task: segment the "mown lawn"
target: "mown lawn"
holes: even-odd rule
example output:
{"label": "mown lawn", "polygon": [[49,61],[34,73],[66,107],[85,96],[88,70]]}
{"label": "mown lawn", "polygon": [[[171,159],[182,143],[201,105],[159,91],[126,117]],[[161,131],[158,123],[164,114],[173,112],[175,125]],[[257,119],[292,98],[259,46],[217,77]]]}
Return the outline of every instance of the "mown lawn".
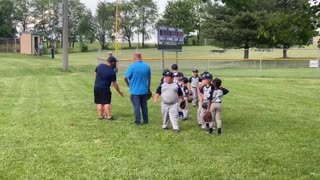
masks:
{"label": "mown lawn", "polygon": [[[220,138],[216,135],[210,136],[198,127],[195,117],[196,108],[191,108],[191,118],[187,121],[180,121],[181,134],[161,130],[160,104],[155,105],[149,100],[150,124],[138,127],[134,126],[133,115],[128,90],[124,85],[122,76],[127,64],[120,69],[119,80],[121,89],[126,93],[123,99],[114,90],[112,111],[117,120],[113,121],[99,121],[93,101],[93,71],[96,65],[95,56],[88,54],[70,54],[70,72],[61,72],[61,59],[52,60],[46,57],[40,57],[0,54],[0,179],[320,179],[320,115],[319,111],[320,103],[319,91],[320,85],[319,72],[307,69],[270,69],[263,71],[263,76],[255,69],[212,69],[212,73],[223,80],[223,85],[231,91],[224,99],[223,126],[223,134]],[[157,87],[160,77],[160,69],[153,71],[153,91]],[[185,75],[189,72],[186,67]]]}

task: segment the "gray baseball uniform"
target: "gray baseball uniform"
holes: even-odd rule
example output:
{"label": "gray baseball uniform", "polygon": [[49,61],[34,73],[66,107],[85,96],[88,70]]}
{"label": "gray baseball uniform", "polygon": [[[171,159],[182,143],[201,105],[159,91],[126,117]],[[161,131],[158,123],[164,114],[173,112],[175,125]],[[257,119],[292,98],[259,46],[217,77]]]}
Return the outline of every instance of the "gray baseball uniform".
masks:
{"label": "gray baseball uniform", "polygon": [[197,103],[198,99],[198,95],[197,88],[200,82],[201,82],[201,78],[197,76],[196,77],[192,76],[193,77],[190,77],[189,81],[191,85],[192,97],[193,99],[192,104],[194,107]]}
{"label": "gray baseball uniform", "polygon": [[[186,119],[184,120],[188,119],[189,116],[188,103],[186,103],[186,107],[183,109],[182,110],[179,106],[179,111],[183,113],[183,119]],[[181,88],[184,98],[185,102],[188,102],[188,97],[189,91],[187,86],[185,85],[186,86],[181,86]],[[181,101],[180,99],[179,104]]]}
{"label": "gray baseball uniform", "polygon": [[[204,95],[203,96],[200,112],[199,118],[201,119],[198,119],[198,123],[200,123],[201,124],[203,129],[206,129],[207,128],[205,123],[204,122],[203,118],[207,109],[203,107],[202,108],[203,104],[208,104],[209,100],[208,98],[210,97],[210,92],[215,88],[211,85],[207,86],[203,86],[200,90],[200,93]],[[210,126],[214,127],[214,123],[213,120]]]}
{"label": "gray baseball uniform", "polygon": [[178,115],[179,107],[179,97],[183,95],[183,94],[180,87],[177,83],[171,83],[169,84],[165,82],[163,84],[158,87],[156,93],[161,95],[162,101],[161,105],[161,109],[163,120],[162,128],[167,128],[169,124],[169,120],[170,121],[174,130],[179,130],[178,119],[179,121],[179,113]]}
{"label": "gray baseball uniform", "polygon": [[227,89],[223,88],[218,88],[220,89],[216,89],[210,92],[209,95],[208,99],[211,101],[211,105],[210,110],[212,115],[213,121],[217,123],[217,128],[220,129],[222,128],[222,121],[221,117],[222,109],[222,102],[223,96],[229,92]]}

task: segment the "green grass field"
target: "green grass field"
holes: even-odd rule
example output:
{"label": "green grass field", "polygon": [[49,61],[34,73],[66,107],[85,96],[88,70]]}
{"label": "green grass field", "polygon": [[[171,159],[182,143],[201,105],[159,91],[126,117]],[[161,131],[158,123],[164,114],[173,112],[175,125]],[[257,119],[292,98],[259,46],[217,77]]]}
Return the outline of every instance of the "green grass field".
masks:
{"label": "green grass field", "polygon": [[[208,135],[197,126],[195,115],[196,109],[190,108],[191,118],[187,121],[180,121],[181,134],[161,130],[160,104],[155,105],[149,100],[149,109],[150,123],[145,126],[135,127],[128,90],[121,78],[128,63],[122,64],[118,78],[120,87],[125,93],[125,98],[120,97],[114,90],[112,110],[117,121],[99,121],[93,101],[93,73],[96,63],[96,53],[70,54],[70,72],[61,72],[61,54],[53,61],[46,57],[41,57],[0,54],[0,179],[199,179],[320,179],[320,115],[319,111],[320,103],[319,91],[320,85],[320,75],[315,69],[303,68],[268,68],[261,72],[254,68],[213,68],[209,71],[223,80],[223,86],[230,90],[223,103],[223,133],[221,137]],[[152,90],[156,90],[160,77],[159,62],[148,62],[154,68]],[[186,75],[193,66],[188,62],[180,62]],[[132,57],[132,51],[123,51],[128,57]]]}

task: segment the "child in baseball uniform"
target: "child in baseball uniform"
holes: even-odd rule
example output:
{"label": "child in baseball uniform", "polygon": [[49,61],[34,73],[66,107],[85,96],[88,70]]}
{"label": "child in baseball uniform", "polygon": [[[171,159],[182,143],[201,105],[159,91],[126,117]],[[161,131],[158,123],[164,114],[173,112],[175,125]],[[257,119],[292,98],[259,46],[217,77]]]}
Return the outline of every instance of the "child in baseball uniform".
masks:
{"label": "child in baseball uniform", "polygon": [[[188,101],[189,95],[189,90],[187,86],[188,82],[189,82],[188,78],[184,77],[183,76],[181,83],[180,81],[180,85],[183,95],[185,103],[186,102]],[[179,112],[179,116],[180,114],[181,112],[182,117],[180,117],[184,120],[187,120],[189,116],[188,103],[186,103],[186,105],[184,109],[179,108],[180,111]]]}
{"label": "child in baseball uniform", "polygon": [[209,102],[208,105],[207,110],[209,110],[210,111],[212,115],[212,119],[213,123],[210,123],[209,133],[212,134],[213,132],[213,124],[215,122],[216,122],[218,130],[218,135],[221,135],[222,131],[222,121],[221,117],[222,109],[222,104],[223,96],[227,94],[229,92],[228,89],[224,88],[221,87],[222,82],[219,78],[215,78],[212,82],[213,82],[214,89],[209,93],[208,102]]}
{"label": "child in baseball uniform", "polygon": [[198,88],[200,81],[201,83],[201,78],[200,78],[198,73],[198,69],[194,69],[192,72],[192,77],[189,78],[189,90],[191,91],[192,95],[192,106],[196,107],[198,100],[198,95],[197,86]]}
{"label": "child in baseball uniform", "polygon": [[164,83],[164,80],[166,75],[164,75],[168,72],[170,72],[170,70],[169,69],[165,69],[162,74],[163,76],[160,81],[160,85]]}
{"label": "child in baseball uniform", "polygon": [[178,67],[178,65],[177,64],[173,64],[171,67],[171,72],[173,73],[174,77],[174,81],[175,83],[179,83],[181,80],[183,76],[184,78],[184,74],[181,72],[179,72]]}
{"label": "child in baseball uniform", "polygon": [[206,72],[204,72],[201,77],[202,79],[202,83],[203,85],[201,89],[200,90],[200,99],[199,103],[200,107],[200,113],[198,121],[201,125],[202,129],[207,129],[205,122],[204,124],[203,116],[204,116],[206,111],[207,111],[209,100],[208,98],[210,93],[214,88],[212,84],[211,85],[212,76],[210,73]]}
{"label": "child in baseball uniform", "polygon": [[171,72],[164,72],[165,74],[164,83],[160,85],[157,89],[154,99],[154,103],[156,104],[161,94],[162,101],[161,104],[161,109],[163,120],[162,128],[164,129],[168,129],[169,121],[171,122],[173,129],[174,132],[179,132],[179,127],[178,123],[179,117],[178,110],[179,112],[179,99],[181,99],[181,101],[184,101],[183,93],[179,84],[173,82],[173,73]]}

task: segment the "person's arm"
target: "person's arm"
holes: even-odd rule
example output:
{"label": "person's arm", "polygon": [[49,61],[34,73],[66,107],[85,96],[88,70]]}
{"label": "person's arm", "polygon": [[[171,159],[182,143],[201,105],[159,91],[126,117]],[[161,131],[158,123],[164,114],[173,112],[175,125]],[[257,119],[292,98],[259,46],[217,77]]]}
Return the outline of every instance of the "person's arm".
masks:
{"label": "person's arm", "polygon": [[154,104],[156,104],[157,103],[160,96],[160,94],[156,93],[154,99]]}
{"label": "person's arm", "polygon": [[133,71],[132,72],[132,67],[130,66],[127,71],[126,73],[125,71],[124,80],[125,82],[128,87],[129,87],[130,84],[129,81],[130,83],[129,79],[131,78]]}
{"label": "person's arm", "polygon": [[225,95],[229,93],[229,90],[225,88],[221,87],[220,88],[222,91],[224,96]]}
{"label": "person's arm", "polygon": [[124,96],[122,91],[120,89],[116,81],[114,81],[113,84],[114,87],[119,94],[123,97]]}
{"label": "person's arm", "polygon": [[188,89],[189,93],[188,94],[188,99],[190,95],[191,95],[192,91],[191,83],[192,79],[192,77],[189,78]]}
{"label": "person's arm", "polygon": [[151,83],[151,70],[149,66],[149,70],[148,75],[149,76],[148,81],[148,91],[150,91]]}
{"label": "person's arm", "polygon": [[181,89],[180,85],[177,84],[178,88],[178,95],[182,102],[184,101],[184,98],[183,93]]}
{"label": "person's arm", "polygon": [[197,89],[199,96],[199,101],[201,105],[203,101],[203,91],[202,90],[203,84],[202,83],[198,85]]}
{"label": "person's arm", "polygon": [[161,94],[161,85],[157,88],[156,93],[154,99],[154,104],[156,104],[157,103],[159,98]]}
{"label": "person's arm", "polygon": [[212,99],[213,91],[210,91],[208,99],[208,105],[207,109],[209,112],[211,107],[212,101]]}
{"label": "person's arm", "polygon": [[97,66],[94,73],[94,77],[96,77],[97,73],[97,71],[98,67]]}
{"label": "person's arm", "polygon": [[129,87],[129,82],[128,78],[124,77],[124,80],[127,86]]}

